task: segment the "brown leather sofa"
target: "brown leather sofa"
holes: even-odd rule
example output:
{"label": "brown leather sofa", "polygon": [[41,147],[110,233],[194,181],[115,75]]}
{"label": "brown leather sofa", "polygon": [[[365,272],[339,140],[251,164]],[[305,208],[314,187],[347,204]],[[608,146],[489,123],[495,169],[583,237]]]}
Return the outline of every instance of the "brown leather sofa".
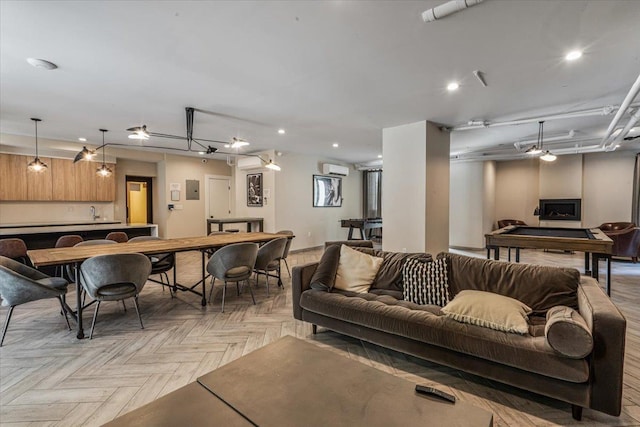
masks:
{"label": "brown leather sofa", "polygon": [[[449,284],[452,297],[465,288],[497,293],[521,300],[536,310],[527,300],[545,295],[545,306],[538,305],[539,312],[529,318],[529,334],[522,335],[501,332],[479,326],[462,324],[444,316],[439,306],[414,304],[403,300],[402,268],[404,256],[422,256],[430,258],[428,254],[404,254],[378,251],[368,248],[357,248],[363,252],[383,258],[383,263],[368,293],[355,293],[336,290],[316,281],[317,273],[332,271],[324,260],[294,267],[292,271],[292,295],[294,318],[313,324],[314,334],[318,326],[447,366],[557,399],[571,404],[574,418],[580,419],[583,407],[617,416],[621,413],[626,322],[621,313],[604,293],[593,278],[580,276],[578,270],[501,262],[444,253],[437,257],[447,257]],[[545,335],[546,311],[561,305],[574,307],[590,329],[593,339],[593,349],[586,357],[572,358],[556,353],[550,346]]]}
{"label": "brown leather sofa", "polygon": [[635,264],[640,256],[640,228],[636,227],[636,224],[631,222],[611,222],[601,224],[599,227],[605,234],[613,240],[612,256],[625,257],[630,257]]}

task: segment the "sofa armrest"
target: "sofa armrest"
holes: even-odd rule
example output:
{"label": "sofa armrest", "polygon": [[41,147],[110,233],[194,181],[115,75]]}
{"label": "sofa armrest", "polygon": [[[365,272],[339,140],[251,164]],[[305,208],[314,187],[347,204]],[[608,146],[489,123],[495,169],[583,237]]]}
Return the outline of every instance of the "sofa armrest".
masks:
{"label": "sofa armrest", "polygon": [[621,411],[623,382],[626,324],[624,316],[605,294],[594,279],[583,276],[577,292],[579,312],[585,319],[592,332],[594,343],[593,351],[590,357],[591,408],[613,415],[619,415]]}
{"label": "sofa armrest", "polygon": [[300,306],[300,300],[302,292],[309,289],[311,280],[318,266],[318,262],[315,262],[297,266],[292,267],[292,297],[294,318],[302,321],[302,309]]}

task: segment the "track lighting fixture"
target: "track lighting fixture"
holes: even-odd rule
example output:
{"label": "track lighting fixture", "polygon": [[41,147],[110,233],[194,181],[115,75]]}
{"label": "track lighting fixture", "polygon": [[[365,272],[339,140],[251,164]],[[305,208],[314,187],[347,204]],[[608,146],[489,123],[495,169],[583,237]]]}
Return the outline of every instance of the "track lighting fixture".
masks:
{"label": "track lighting fixture", "polygon": [[38,154],[38,145],[37,124],[42,120],[37,118],[31,118],[35,125],[35,145],[36,147],[34,160],[28,164],[28,170],[36,172],[42,172],[47,169],[47,165],[39,159]]}
{"label": "track lighting fixture", "polygon": [[75,163],[81,160],[92,160],[95,155],[95,150],[88,150],[85,145],[84,147],[83,145],[83,149],[75,155],[74,162]]}

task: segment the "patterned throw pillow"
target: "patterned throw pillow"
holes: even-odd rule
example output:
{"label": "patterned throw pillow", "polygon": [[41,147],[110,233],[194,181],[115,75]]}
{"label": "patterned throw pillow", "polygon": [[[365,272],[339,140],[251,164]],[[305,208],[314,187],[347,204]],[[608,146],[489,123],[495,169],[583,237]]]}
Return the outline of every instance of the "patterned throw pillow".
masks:
{"label": "patterned throw pillow", "polygon": [[447,263],[445,258],[425,262],[423,259],[414,258],[406,261],[402,269],[404,300],[423,305],[428,304],[444,306],[450,301],[447,271]]}

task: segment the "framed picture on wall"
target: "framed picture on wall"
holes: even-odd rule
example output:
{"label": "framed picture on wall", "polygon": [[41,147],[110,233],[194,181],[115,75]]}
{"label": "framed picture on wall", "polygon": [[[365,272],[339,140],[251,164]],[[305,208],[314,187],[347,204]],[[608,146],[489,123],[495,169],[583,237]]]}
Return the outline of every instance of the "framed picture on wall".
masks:
{"label": "framed picture on wall", "polygon": [[247,207],[263,207],[263,173],[256,173],[254,174],[247,174]]}
{"label": "framed picture on wall", "polygon": [[313,175],[313,207],[342,207],[342,178],[338,177],[317,175]]}

